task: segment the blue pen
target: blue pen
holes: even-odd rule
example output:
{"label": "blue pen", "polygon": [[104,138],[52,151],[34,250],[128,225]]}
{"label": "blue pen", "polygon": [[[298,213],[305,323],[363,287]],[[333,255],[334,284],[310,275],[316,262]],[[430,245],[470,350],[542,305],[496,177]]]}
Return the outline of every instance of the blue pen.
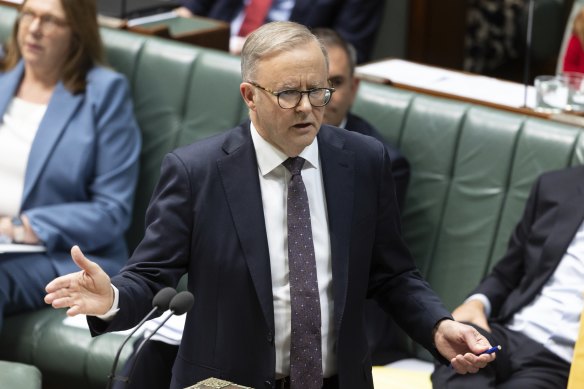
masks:
{"label": "blue pen", "polygon": [[501,350],[503,348],[499,345],[492,347],[489,349],[479,354],[480,355],[487,354],[491,354]]}

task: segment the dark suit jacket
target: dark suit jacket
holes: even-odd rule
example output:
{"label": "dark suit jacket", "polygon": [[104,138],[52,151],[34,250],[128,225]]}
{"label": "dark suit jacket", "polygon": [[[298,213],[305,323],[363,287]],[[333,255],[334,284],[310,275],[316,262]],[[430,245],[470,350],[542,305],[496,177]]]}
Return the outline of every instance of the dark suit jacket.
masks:
{"label": "dark suit jacket", "polygon": [[543,174],[535,184],[528,199],[524,213],[512,236],[506,253],[487,278],[481,282],[475,293],[483,293],[488,297],[492,305],[492,316],[496,321],[504,323],[511,319],[512,315],[532,301],[555,270],[571,242],[584,218],[584,166]]}
{"label": "dark suit jacket", "polygon": [[[381,21],[385,1],[381,0],[296,0],[289,20],[311,27],[326,27],[334,29],[347,41],[354,45],[358,53],[358,62],[361,63],[369,60]],[[231,22],[242,8],[244,0],[181,0],[184,6],[190,9],[194,14],[207,17]]]}
{"label": "dark suit jacket", "polygon": [[[248,122],[222,134],[176,150],[165,157],[160,178],[147,214],[145,237],[122,272],[111,280],[120,290],[119,311],[112,322],[104,323],[94,318],[89,321],[94,333],[119,330],[135,325],[150,309],[153,295],[165,285],[176,285],[182,275],[188,272],[188,289],[195,295],[195,305],[188,314],[179,353],[174,366],[172,388],[183,388],[210,376],[227,379],[254,388],[273,387],[275,368],[274,319],[270,261],[256,158]],[[371,366],[363,320],[363,303],[367,296],[375,298],[419,342],[432,351],[432,330],[437,321],[450,315],[421,276],[401,238],[399,219],[387,154],[382,144],[373,138],[324,125],[318,135],[318,140],[331,240],[334,310],[337,362],[341,388],[372,388]]]}
{"label": "dark suit jacket", "polygon": [[354,114],[350,113],[347,116],[347,121],[345,127],[348,130],[356,132],[376,138],[384,144],[390,157],[392,174],[394,180],[398,204],[401,211],[404,209],[405,197],[410,175],[410,168],[409,163],[403,154],[397,148],[386,142],[384,138],[375,127],[362,118]]}

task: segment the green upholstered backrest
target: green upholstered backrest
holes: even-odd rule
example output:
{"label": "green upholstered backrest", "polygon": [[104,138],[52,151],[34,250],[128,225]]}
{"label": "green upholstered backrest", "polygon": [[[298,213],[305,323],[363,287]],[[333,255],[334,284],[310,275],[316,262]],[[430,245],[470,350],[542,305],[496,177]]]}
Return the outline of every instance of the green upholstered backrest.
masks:
{"label": "green upholstered backrest", "polygon": [[37,389],[42,389],[42,375],[39,369],[34,366],[12,362],[0,361],[0,388]]}

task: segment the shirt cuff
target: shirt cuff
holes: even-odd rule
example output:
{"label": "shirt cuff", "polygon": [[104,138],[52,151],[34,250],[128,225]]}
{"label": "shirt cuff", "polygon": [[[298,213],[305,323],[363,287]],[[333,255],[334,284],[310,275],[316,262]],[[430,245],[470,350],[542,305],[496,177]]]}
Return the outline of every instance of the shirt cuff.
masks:
{"label": "shirt cuff", "polygon": [[479,293],[475,294],[474,294],[467,298],[464,302],[465,303],[472,300],[477,300],[483,303],[484,309],[485,314],[487,318],[490,317],[491,309],[491,305],[489,300],[486,295]]}
{"label": "shirt cuff", "polygon": [[111,307],[108,312],[104,313],[106,314],[95,316],[98,318],[104,321],[108,321],[108,322],[112,320],[119,310],[119,290],[112,284],[111,284],[114,294],[114,300]]}

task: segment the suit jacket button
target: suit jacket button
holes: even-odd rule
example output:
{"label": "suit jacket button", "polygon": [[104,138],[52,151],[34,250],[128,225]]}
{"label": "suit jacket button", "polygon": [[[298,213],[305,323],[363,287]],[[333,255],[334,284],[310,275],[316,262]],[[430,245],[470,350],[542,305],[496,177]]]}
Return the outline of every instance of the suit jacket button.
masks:
{"label": "suit jacket button", "polygon": [[273,387],[273,382],[269,380],[266,380],[264,383],[265,387],[268,388],[272,389]]}
{"label": "suit jacket button", "polygon": [[267,340],[269,343],[273,343],[274,339],[273,333],[271,332],[272,331],[268,332],[267,336]]}

